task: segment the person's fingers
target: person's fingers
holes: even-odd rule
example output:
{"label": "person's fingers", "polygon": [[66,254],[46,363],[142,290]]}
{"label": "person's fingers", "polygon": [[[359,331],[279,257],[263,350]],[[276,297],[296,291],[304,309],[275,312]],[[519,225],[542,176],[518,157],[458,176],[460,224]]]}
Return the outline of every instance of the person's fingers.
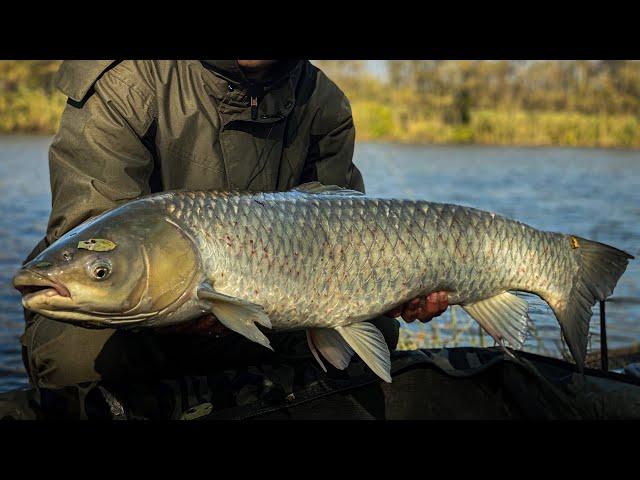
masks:
{"label": "person's fingers", "polygon": [[427,302],[423,308],[418,312],[417,311],[416,316],[421,322],[426,322],[430,320],[435,316],[437,312],[434,309],[434,307],[432,303]]}
{"label": "person's fingers", "polygon": [[427,301],[430,312],[435,313],[444,311],[448,306],[448,292],[434,292],[427,297]]}
{"label": "person's fingers", "polygon": [[398,307],[385,313],[386,316],[394,318],[401,316],[403,309],[401,305],[400,307]]}
{"label": "person's fingers", "polygon": [[434,292],[426,296],[426,301],[416,315],[419,320],[423,322],[427,322],[443,313],[448,307],[448,292]]}
{"label": "person's fingers", "polygon": [[440,305],[438,301],[437,300],[433,301],[434,300],[426,302],[425,310],[431,317],[435,316],[439,313],[440,309]]}
{"label": "person's fingers", "polygon": [[402,319],[407,323],[411,323],[416,320],[416,310],[408,307],[403,310],[403,311],[401,315]]}
{"label": "person's fingers", "polygon": [[448,307],[448,293],[446,292],[439,292],[438,299],[439,314],[442,314]]}
{"label": "person's fingers", "polygon": [[401,316],[403,320],[410,323],[415,320],[415,309],[412,305],[411,302],[407,302],[403,307],[402,311]]}
{"label": "person's fingers", "polygon": [[445,311],[448,307],[448,293],[444,291],[442,292],[438,292],[438,301],[440,310]]}
{"label": "person's fingers", "polygon": [[410,301],[405,304],[402,313],[402,317],[406,322],[411,323],[417,319],[422,305],[425,301],[424,297],[416,297]]}

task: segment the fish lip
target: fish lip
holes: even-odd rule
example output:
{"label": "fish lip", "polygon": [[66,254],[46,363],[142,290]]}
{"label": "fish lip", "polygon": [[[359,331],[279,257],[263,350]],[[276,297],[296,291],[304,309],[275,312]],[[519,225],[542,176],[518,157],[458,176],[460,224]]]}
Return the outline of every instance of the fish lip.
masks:
{"label": "fish lip", "polygon": [[48,278],[29,268],[23,268],[13,277],[13,287],[17,290],[25,297],[30,297],[44,292],[53,289],[59,296],[71,298],[71,292],[61,283]]}

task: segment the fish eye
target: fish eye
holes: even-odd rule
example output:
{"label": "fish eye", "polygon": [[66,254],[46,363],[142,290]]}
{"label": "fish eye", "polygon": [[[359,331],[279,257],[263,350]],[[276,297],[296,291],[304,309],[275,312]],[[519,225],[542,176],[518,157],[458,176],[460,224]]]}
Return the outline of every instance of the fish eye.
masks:
{"label": "fish eye", "polygon": [[91,276],[95,279],[100,281],[104,280],[110,276],[112,268],[110,262],[106,260],[99,260],[92,263],[89,269]]}
{"label": "fish eye", "polygon": [[68,250],[66,250],[62,252],[62,256],[65,261],[69,262],[73,258],[73,254]]}

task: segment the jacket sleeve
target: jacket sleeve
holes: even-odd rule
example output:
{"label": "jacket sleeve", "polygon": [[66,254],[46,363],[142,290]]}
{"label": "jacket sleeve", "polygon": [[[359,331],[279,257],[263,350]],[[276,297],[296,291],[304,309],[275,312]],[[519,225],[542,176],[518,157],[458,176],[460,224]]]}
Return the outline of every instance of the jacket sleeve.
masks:
{"label": "jacket sleeve", "polygon": [[355,140],[355,130],[349,102],[345,95],[333,85],[333,94],[323,101],[312,125],[310,146],[303,170],[302,183],[312,181],[318,181],[325,184],[333,184],[364,192],[364,181],[359,169],[354,165],[352,160]]}
{"label": "jacket sleeve", "polygon": [[145,146],[143,138],[153,123],[153,105],[151,92],[140,87],[141,82],[135,82],[135,68],[124,63],[107,71],[92,85],[93,93],[89,92],[88,97],[81,102],[74,101],[72,95],[62,116],[60,127],[49,150],[49,163],[52,198],[52,207],[45,242],[50,244],[66,232],[89,218],[99,214],[123,202],[149,193],[149,180],[153,167],[153,156]]}

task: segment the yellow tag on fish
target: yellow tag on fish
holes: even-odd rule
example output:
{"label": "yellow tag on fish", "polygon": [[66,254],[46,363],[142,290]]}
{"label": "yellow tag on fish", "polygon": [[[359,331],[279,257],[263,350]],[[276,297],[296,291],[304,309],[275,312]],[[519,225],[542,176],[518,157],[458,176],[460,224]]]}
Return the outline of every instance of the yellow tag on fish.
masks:
{"label": "yellow tag on fish", "polygon": [[576,249],[580,247],[580,245],[577,238],[573,236],[570,237],[571,247],[574,249]]}
{"label": "yellow tag on fish", "polygon": [[77,249],[86,249],[92,251],[100,251],[98,252],[110,251],[116,248],[117,245],[113,242],[107,239],[92,238],[88,240],[78,242]]}

